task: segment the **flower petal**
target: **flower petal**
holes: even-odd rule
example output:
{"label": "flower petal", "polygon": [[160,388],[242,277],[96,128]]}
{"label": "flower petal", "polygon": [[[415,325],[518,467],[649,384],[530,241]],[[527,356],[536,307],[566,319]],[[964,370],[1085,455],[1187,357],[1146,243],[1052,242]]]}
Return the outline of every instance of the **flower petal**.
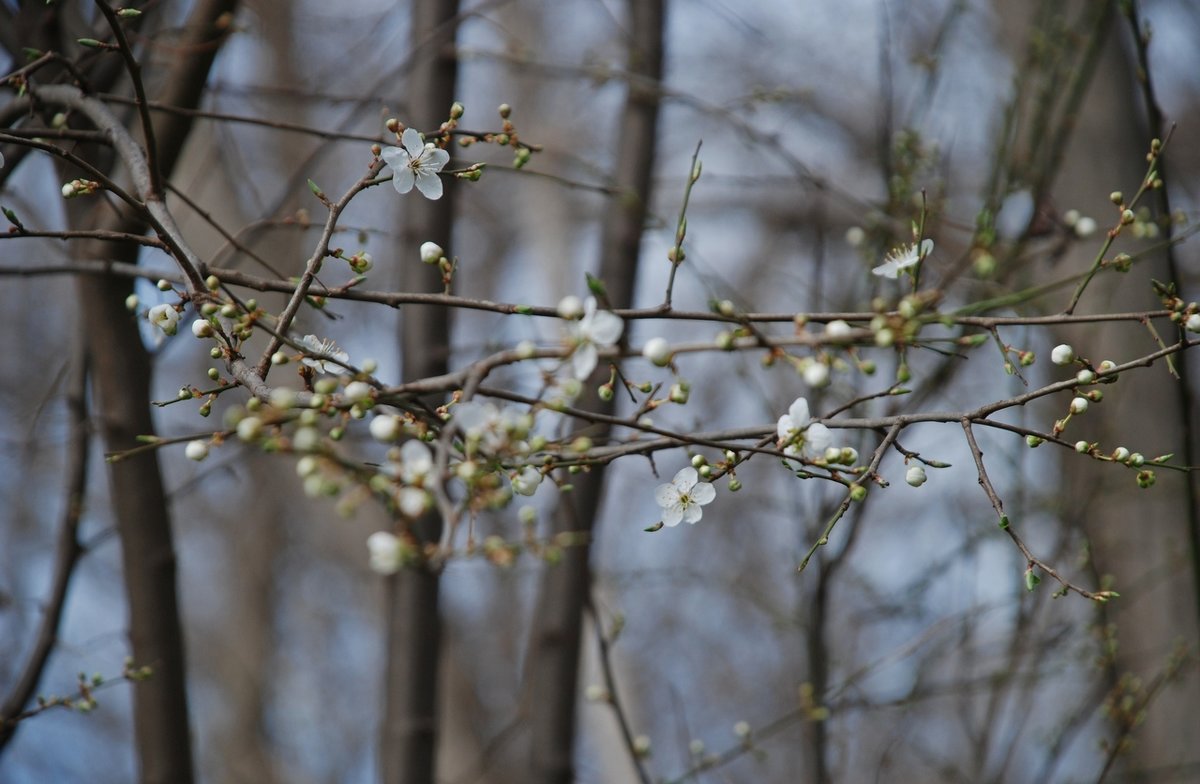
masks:
{"label": "flower petal", "polygon": [[574,378],[584,380],[588,378],[597,365],[598,358],[597,347],[593,344],[589,342],[580,344],[572,355],[571,359]]}
{"label": "flower petal", "polygon": [[418,158],[423,152],[425,148],[424,142],[421,138],[420,134],[415,128],[407,128],[403,133],[401,139],[403,145],[412,159]]}
{"label": "flower petal", "polygon": [[443,194],[443,184],[440,177],[436,174],[430,174],[423,171],[416,172],[415,181],[417,189],[427,198],[431,200],[439,200]]}
{"label": "flower petal", "polygon": [[693,524],[699,521],[702,517],[703,511],[700,505],[694,504],[689,504],[683,511],[683,521]]}
{"label": "flower petal", "polygon": [[872,269],[872,273],[878,276],[894,279],[898,277],[900,267],[895,261],[889,261]]}
{"label": "flower petal", "polygon": [[413,170],[409,166],[405,166],[394,170],[392,183],[398,193],[405,194],[413,189],[415,178]]}
{"label": "flower petal", "polygon": [[585,331],[595,343],[604,346],[612,346],[620,339],[624,325],[621,318],[608,311],[596,312]]}
{"label": "flower petal", "polygon": [[450,161],[450,155],[446,150],[435,148],[432,149],[426,148],[423,154],[422,167],[432,172],[438,172]]}
{"label": "flower petal", "polygon": [[381,150],[380,157],[385,163],[390,168],[394,171],[408,167],[410,157],[407,151],[402,148],[393,146],[385,147]]}
{"label": "flower petal", "polygon": [[668,509],[678,504],[680,496],[678,491],[673,484],[660,484],[655,491],[655,502],[661,507]]}
{"label": "flower petal", "polygon": [[806,398],[802,397],[798,397],[789,407],[788,414],[793,420],[793,426],[800,429],[806,427],[811,419],[809,405]]}
{"label": "flower petal", "polygon": [[668,527],[673,527],[679,524],[683,518],[684,512],[683,508],[681,504],[676,504],[670,507],[664,508],[662,519],[663,524]]}
{"label": "flower petal", "polygon": [[786,414],[780,417],[777,424],[777,436],[781,439],[790,439],[793,432],[797,429],[795,425],[794,421],[790,415]]}
{"label": "flower petal", "polygon": [[698,473],[695,468],[689,466],[682,469],[676,473],[672,480],[672,485],[678,489],[681,493],[686,493],[697,484],[699,478]]}
{"label": "flower petal", "polygon": [[933,252],[934,246],[933,240],[927,238],[921,242],[919,250],[919,258],[924,258],[929,256]]}
{"label": "flower petal", "polygon": [[825,425],[818,423],[814,423],[808,427],[805,433],[805,451],[811,455],[822,456],[825,450],[832,445],[833,437],[832,433]]}
{"label": "flower petal", "polygon": [[695,505],[706,505],[715,499],[716,493],[715,489],[711,482],[699,482],[692,490],[689,495]]}

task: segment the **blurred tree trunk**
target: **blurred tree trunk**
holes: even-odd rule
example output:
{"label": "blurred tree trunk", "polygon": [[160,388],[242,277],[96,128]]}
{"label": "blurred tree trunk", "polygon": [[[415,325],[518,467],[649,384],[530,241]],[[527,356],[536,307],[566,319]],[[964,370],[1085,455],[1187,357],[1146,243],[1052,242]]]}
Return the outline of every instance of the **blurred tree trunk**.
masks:
{"label": "blurred tree trunk", "polygon": [[[193,777],[183,638],[176,592],[176,564],[169,513],[156,452],[150,451],[109,465],[110,491],[121,544],[124,579],[129,610],[129,632],[133,664],[152,668],[152,678],[133,686],[135,732],[141,781],[151,784],[187,784]],[[117,452],[138,446],[137,436],[154,433],[150,401],[151,362],[140,337],[138,323],[123,304],[131,289],[130,280],[106,275],[88,275],[80,277],[79,295],[92,372],[94,412],[107,450]],[[204,0],[193,11],[176,50],[181,53],[165,82],[167,92],[158,99],[176,106],[197,107],[213,61],[228,28],[235,0]],[[165,176],[173,170],[193,122],[187,116],[159,115],[154,119],[159,165]],[[78,244],[80,257],[136,262],[140,247],[99,242]],[[92,222],[93,227],[140,234],[146,227],[132,217],[115,217],[105,208]]]}
{"label": "blurred tree trunk", "polygon": [[[439,571],[422,564],[404,569],[387,580],[387,687],[381,745],[383,780],[389,784],[433,782],[437,741],[437,688],[442,631],[439,616]],[[410,127],[433,131],[448,115],[455,96],[458,66],[454,46],[457,29],[458,0],[413,0],[410,39],[411,47],[406,99],[409,115],[401,119]],[[432,201],[413,191],[402,200],[403,234],[396,258],[401,260],[401,290],[412,292],[439,292],[442,288],[438,267],[416,263],[421,242],[434,241],[451,255],[456,186],[452,178],[444,178],[445,192],[440,200]],[[401,324],[402,370],[405,381],[446,373],[450,348],[449,313],[447,309],[410,306],[403,309]],[[420,543],[438,542],[443,523],[435,512],[415,522],[411,531]]]}
{"label": "blurred tree trunk", "polygon": [[[582,533],[580,544],[566,548],[561,563],[546,568],[535,618],[527,683],[531,700],[532,770],[529,781],[541,784],[567,784],[574,780],[572,752],[575,732],[582,616],[591,586],[589,561],[591,535],[599,512],[605,473],[603,465],[575,478],[573,492],[560,503],[556,520],[558,532],[575,531]],[[635,77],[629,84],[619,127],[614,184],[622,193],[610,200],[603,225],[598,276],[607,289],[608,307],[621,308],[633,305],[641,239],[652,192],[659,110],[658,86],[664,69],[665,0],[630,0],[627,6],[630,35],[628,69]],[[612,406],[600,400],[596,390],[608,377],[603,364],[586,383],[582,407],[611,414]],[[597,444],[605,441],[609,429],[590,427],[589,432]]]}

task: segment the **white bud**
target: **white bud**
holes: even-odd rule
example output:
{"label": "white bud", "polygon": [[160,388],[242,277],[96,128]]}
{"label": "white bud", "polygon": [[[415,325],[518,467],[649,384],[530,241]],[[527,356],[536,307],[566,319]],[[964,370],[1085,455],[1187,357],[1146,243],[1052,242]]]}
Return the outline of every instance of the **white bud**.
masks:
{"label": "white bud", "polygon": [[828,385],[830,380],[830,371],[828,365],[818,361],[814,361],[803,370],[803,379],[810,387],[819,388]]}
{"label": "white bud", "polygon": [[572,295],[567,295],[561,299],[557,306],[557,313],[561,318],[571,320],[581,318],[584,312],[584,303],[579,297]]}
{"label": "white bud", "polygon": [[72,198],[75,194],[75,188],[73,183],[67,183],[62,186],[61,191],[63,198]]}
{"label": "white bud", "polygon": [[1130,451],[1124,447],[1119,447],[1113,451],[1112,458],[1118,462],[1125,462],[1130,456]]}
{"label": "white bud", "polygon": [[658,337],[653,337],[646,342],[643,348],[643,356],[654,364],[661,367],[666,365],[670,362],[672,355],[669,344],[664,338]]}
{"label": "white bud", "polygon": [[371,534],[366,541],[369,552],[369,564],[371,569],[377,573],[390,576],[399,570],[401,549],[399,539],[391,533],[382,531]]}
{"label": "white bud", "polygon": [[293,447],[296,451],[303,452],[308,452],[313,451],[319,447],[320,443],[320,433],[315,427],[301,427],[295,431],[292,440]]}
{"label": "white bud", "polygon": [[318,458],[310,455],[306,455],[297,462],[296,469],[297,475],[302,478],[306,478],[316,473],[319,469],[320,464]]}
{"label": "white bud", "polygon": [[848,245],[855,248],[861,247],[866,238],[866,233],[860,226],[850,226],[845,233],[845,239]]}
{"label": "white bud", "polygon": [[400,422],[397,416],[389,414],[383,414],[374,417],[369,424],[369,430],[371,435],[375,440],[386,443],[394,441],[400,433]]}
{"label": "white bud", "polygon": [[844,320],[839,319],[829,322],[826,326],[825,331],[825,335],[831,339],[841,339],[849,335],[852,330],[851,326]]}
{"label": "white bud", "polygon": [[927,475],[923,467],[919,465],[913,465],[906,470],[905,481],[910,485],[914,487],[918,487],[924,484],[927,480]]}
{"label": "white bud", "polygon": [[292,408],[296,402],[296,392],[288,387],[277,387],[271,390],[269,398],[270,404],[275,408],[284,410]]}
{"label": "white bud", "polygon": [[1076,397],[1071,401],[1069,409],[1072,414],[1081,414],[1087,411],[1089,402],[1085,397]]}
{"label": "white bud", "polygon": [[739,721],[734,724],[733,731],[738,738],[747,738],[751,732],[751,728],[748,722],[744,721]]}
{"label": "white bud", "polygon": [[127,310],[134,311],[138,308],[140,301],[137,294],[130,294],[125,301],[125,306]]}
{"label": "white bud", "polygon": [[420,247],[420,256],[422,261],[427,264],[436,264],[444,255],[444,251],[442,247],[432,241],[423,243]]}
{"label": "white bud", "polygon": [[1195,332],[1200,332],[1200,313],[1194,313],[1189,316],[1185,322],[1185,327],[1188,331]]}
{"label": "white bud", "polygon": [[236,429],[237,434],[240,439],[247,442],[255,440],[261,433],[263,425],[262,421],[257,417],[250,416],[244,418],[238,422]]}
{"label": "white bud", "polygon": [[519,342],[515,348],[518,357],[522,359],[528,359],[533,357],[536,352],[536,346],[534,342],[529,340],[524,340]]}
{"label": "white bud", "polygon": [[1089,450],[1090,446],[1088,442],[1084,440],[1080,440],[1075,443],[1074,447],[1077,452],[1082,454],[1086,454]]}
{"label": "white bud", "polygon": [[371,394],[371,386],[365,382],[361,381],[353,381],[345,386],[344,396],[347,401],[353,403],[363,401],[369,399]]}
{"label": "white bud", "polygon": [[1067,344],[1060,344],[1051,351],[1051,360],[1055,365],[1064,366],[1071,364],[1075,358],[1075,354],[1072,347]]}
{"label": "white bud", "polygon": [[1079,371],[1076,376],[1076,381],[1080,384],[1090,384],[1095,381],[1095,373],[1089,369],[1086,368]]}
{"label": "white bud", "polygon": [[203,339],[213,336],[213,328],[210,322],[204,319],[197,319],[192,322],[191,329],[193,334],[196,338]]}
{"label": "white bud", "polygon": [[199,440],[193,440],[188,443],[185,448],[185,455],[188,459],[199,462],[204,460],[209,455],[209,447],[206,441]]}
{"label": "white bud", "polygon": [[1092,235],[1096,231],[1097,227],[1096,221],[1090,217],[1082,216],[1076,222],[1074,228],[1076,235],[1081,238],[1086,238]]}

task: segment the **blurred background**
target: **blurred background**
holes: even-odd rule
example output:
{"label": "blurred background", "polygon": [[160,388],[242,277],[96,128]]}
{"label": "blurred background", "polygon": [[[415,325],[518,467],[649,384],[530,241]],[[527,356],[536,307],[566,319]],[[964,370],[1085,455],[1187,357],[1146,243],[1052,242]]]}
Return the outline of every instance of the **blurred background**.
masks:
{"label": "blurred background", "polygon": [[[943,310],[1037,289],[988,315],[1060,313],[1118,217],[1109,193],[1137,191],[1152,138],[1175,126],[1161,173],[1167,183],[1115,249],[1139,255],[1129,274],[1101,273],[1079,307],[1079,314],[1158,310],[1150,280],[1176,281],[1185,299],[1198,291],[1196,248],[1164,241],[1192,231],[1199,168],[1200,9],[1188,1],[1110,2],[666,2],[660,77],[631,58],[639,0],[464,1],[450,24],[463,129],[496,130],[503,102],[523,140],[544,148],[520,171],[506,148],[453,148],[453,166],[488,161],[482,181],[454,186],[450,252],[460,260],[455,290],[468,297],[552,306],[599,269],[611,207],[625,190],[631,92],[657,106],[646,213],[633,264],[633,307],[660,304],[692,156],[700,141],[703,172],[688,205],[687,257],[675,285],[675,307],[697,311],[726,298],[745,312],[861,312],[899,287],[868,273],[922,215],[936,248],[922,279],[941,290]],[[578,781],[965,782],[1200,781],[1197,656],[1200,624],[1195,477],[1162,470],[1153,489],[1139,490],[1132,471],[993,429],[978,436],[1010,518],[1034,551],[1075,583],[1122,594],[1107,605],[1024,586],[1025,559],[998,528],[958,425],[924,424],[903,432],[902,448],[950,464],[913,489],[895,452],[879,468],[890,484],[850,511],[805,573],[795,568],[844,496],[839,487],[797,480],[770,458],[750,462],[693,526],[643,533],[659,516],[652,492],[691,457],[683,450],[618,461],[605,473],[595,517],[580,647],[571,778]],[[367,568],[366,536],[391,524],[370,502],[345,519],[332,500],[306,498],[292,459],[230,442],[195,464],[177,446],[157,452],[175,545],[195,778],[207,782],[359,782],[379,779],[389,637],[386,582]],[[414,82],[437,54],[417,46],[408,2],[252,2],[231,8],[168,199],[191,245],[209,262],[266,277],[299,275],[325,216],[305,180],[339,195],[363,174],[388,117],[433,130],[449,111],[411,119]],[[86,319],[72,274],[13,274],[79,260],[79,243],[30,239],[0,241],[0,323],[13,344],[0,358],[0,695],[16,683],[47,607],[73,446],[72,391]],[[452,560],[440,576],[435,781],[529,782],[528,759],[539,742],[536,638],[549,565],[525,555],[504,568],[479,557]],[[129,653],[127,594],[103,442],[91,441],[78,538],[82,546],[38,693],[71,695],[78,672],[118,676]],[[866,349],[878,372],[837,371],[830,386],[812,390],[786,363],[766,368],[755,353],[685,355],[676,364],[692,388],[689,404],[660,408],[654,422],[684,432],[772,424],[800,394],[821,414],[890,386],[898,371],[895,351]],[[137,778],[130,684],[101,690],[94,712],[54,710],[25,721],[0,748],[0,780],[122,782]],[[1064,436],[1188,461],[1196,434],[1195,362],[1181,357],[1182,382],[1158,365],[1125,375]],[[971,409],[1027,390],[989,345],[964,357],[910,350],[911,395],[865,401],[851,415]],[[362,193],[343,216],[333,244],[374,255],[368,289],[401,290],[424,236],[412,216],[432,207],[384,186]],[[357,363],[372,357],[387,384],[404,379],[401,310],[341,300],[303,313],[296,329],[336,340]],[[1039,358],[1022,371],[1031,389],[1061,376],[1048,355],[1062,341],[1091,358],[1127,362],[1156,349],[1144,326],[1131,322],[1006,328],[1002,340]],[[20,68],[27,46],[81,56],[74,39],[105,27],[91,4],[0,2],[1,72]],[[53,160],[6,143],[0,203],[49,231],[77,225]],[[558,323],[462,309],[450,314],[450,368],[526,339],[553,345]],[[182,384],[206,386],[207,348],[184,333],[162,341],[141,319],[140,339],[151,360],[150,400],[171,401]],[[194,6],[150,3],[132,44],[157,95]],[[627,324],[631,343],[715,339],[718,324],[644,319]],[[228,404],[223,396],[207,424],[191,403],[152,408],[155,431],[166,438],[211,431]],[[1046,432],[1067,403],[1055,396],[998,418]],[[520,538],[516,503],[479,521],[481,532]],[[548,482],[530,501],[548,531],[560,497]],[[121,283],[147,306],[169,300],[150,280]],[[869,456],[880,434],[837,430],[838,440]],[[171,259],[147,248],[136,263],[167,272]],[[641,365],[632,378],[671,382],[671,373]],[[230,247],[213,222],[271,265]],[[508,387],[534,394],[536,383],[513,375]],[[323,280],[333,286],[351,278],[331,265]],[[108,415],[92,392],[89,421]],[[268,310],[282,306],[283,295],[259,294]],[[1139,46],[1130,16],[1153,35]]]}

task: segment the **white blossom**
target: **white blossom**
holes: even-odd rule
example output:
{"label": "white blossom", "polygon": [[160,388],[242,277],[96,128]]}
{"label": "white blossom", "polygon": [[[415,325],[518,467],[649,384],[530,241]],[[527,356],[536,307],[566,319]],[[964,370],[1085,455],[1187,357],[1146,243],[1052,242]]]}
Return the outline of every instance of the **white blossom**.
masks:
{"label": "white blossom", "polygon": [[816,388],[820,388],[829,384],[830,378],[830,371],[829,366],[822,362],[817,361],[813,361],[804,368],[802,375],[805,382],[811,387]]}
{"label": "white blossom", "polygon": [[380,531],[370,535],[367,540],[367,545],[369,552],[369,564],[371,569],[377,573],[384,575],[390,575],[395,573],[400,569],[401,549],[399,538],[389,532]]}
{"label": "white blossom", "polygon": [[257,417],[249,416],[240,420],[236,427],[236,432],[240,440],[249,442],[255,440],[261,433],[263,425],[262,420]]}
{"label": "white blossom", "polygon": [[782,415],[777,422],[777,434],[786,454],[796,457],[806,455],[810,457],[821,457],[832,444],[832,432],[824,424],[812,422],[809,412],[809,406],[805,397],[799,397],[790,406],[787,414]]}
{"label": "white blossom", "polygon": [[643,356],[657,366],[664,366],[668,364],[672,355],[669,344],[664,338],[658,337],[653,337],[646,342],[643,348]]}
{"label": "white blossom", "polygon": [[567,295],[560,300],[557,306],[556,311],[561,318],[570,320],[580,318],[584,312],[584,307],[583,302],[579,297],[572,295]]}
{"label": "white blossom", "polygon": [[885,263],[872,269],[873,274],[892,279],[896,279],[901,271],[914,266],[933,252],[933,240],[925,239],[918,245],[914,244],[899,247],[890,252],[885,258]]}
{"label": "white blossom", "polygon": [[582,318],[569,324],[569,334],[574,350],[571,356],[572,373],[575,378],[581,380],[588,378],[597,365],[599,348],[606,348],[615,345],[620,338],[624,327],[623,321],[611,312],[598,310],[598,305],[594,297],[588,297],[584,303],[584,312]]}
{"label": "white blossom", "polygon": [[543,473],[533,466],[526,466],[511,477],[512,488],[515,493],[526,496],[533,496],[544,477]]}
{"label": "white blossom", "polygon": [[1060,366],[1065,366],[1071,364],[1075,358],[1075,354],[1072,347],[1067,344],[1059,344],[1052,349],[1051,354],[1051,360],[1053,364]]}
{"label": "white blossom", "polygon": [[209,448],[208,443],[202,440],[193,440],[188,443],[185,448],[185,455],[188,459],[199,462],[204,460],[209,455]]}
{"label": "white blossom", "polygon": [[1094,234],[1097,228],[1097,223],[1092,217],[1083,216],[1078,219],[1074,226],[1074,230],[1077,236],[1081,238],[1086,238]]}
{"label": "white blossom", "polygon": [[417,518],[424,514],[429,507],[429,496],[426,491],[411,487],[402,487],[397,494],[397,506],[403,514],[411,518]]}
{"label": "white blossom", "polygon": [[1189,331],[1196,332],[1200,332],[1200,313],[1194,313],[1188,317],[1185,322],[1185,328]]}
{"label": "white blossom", "polygon": [[431,241],[426,241],[420,247],[420,257],[422,261],[427,264],[436,264],[445,254],[444,249],[439,245]]}
{"label": "white blossom", "polygon": [[330,361],[327,365],[327,360],[335,360],[342,363],[349,363],[349,355],[343,350],[338,347],[334,341],[327,339],[323,340],[312,334],[305,336],[298,344],[314,356],[303,356],[301,362],[305,365],[321,372],[341,375],[348,372],[345,368]]}
{"label": "white blossom", "polygon": [[438,174],[450,159],[449,153],[437,148],[433,143],[423,143],[420,135],[414,128],[408,128],[403,133],[401,139],[403,147],[386,146],[379,155],[393,172],[392,183],[399,194],[407,194],[415,185],[423,195],[432,200],[439,199],[443,193],[443,184]]}
{"label": "white blossom", "polygon": [[178,322],[180,321],[180,314],[172,305],[166,304],[160,304],[149,309],[147,317],[151,324],[160,328],[165,334],[170,335],[176,334]]}
{"label": "white blossom", "polygon": [[363,401],[370,398],[371,390],[370,384],[362,381],[354,381],[346,385],[344,392],[344,396],[347,401],[353,403]]}
{"label": "white blossom", "polygon": [[434,469],[434,464],[432,452],[426,444],[421,441],[413,439],[404,443],[400,450],[400,460],[398,474],[401,480],[407,485],[421,485]]}
{"label": "white blossom", "polygon": [[375,440],[386,443],[395,440],[400,431],[400,423],[399,418],[391,414],[382,414],[374,417],[369,424],[369,431],[371,435]]}
{"label": "white blossom", "polygon": [[662,523],[667,526],[676,526],[682,521],[693,524],[701,519],[703,511],[701,507],[713,501],[717,492],[711,483],[700,481],[698,473],[695,468],[685,467],[676,474],[670,483],[659,485],[655,492],[656,503],[662,508]]}
{"label": "white blossom", "polygon": [[848,336],[852,330],[851,326],[845,320],[837,319],[828,323],[825,328],[825,335],[831,339],[842,339]]}

